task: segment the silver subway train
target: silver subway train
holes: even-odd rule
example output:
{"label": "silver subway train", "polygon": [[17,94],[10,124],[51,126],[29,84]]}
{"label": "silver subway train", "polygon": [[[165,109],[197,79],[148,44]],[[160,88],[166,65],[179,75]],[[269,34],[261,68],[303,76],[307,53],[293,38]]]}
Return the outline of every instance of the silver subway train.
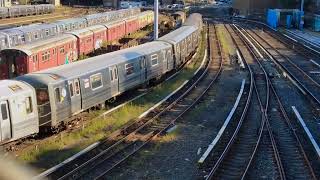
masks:
{"label": "silver subway train", "polygon": [[55,128],[69,120],[71,117],[85,110],[98,105],[103,104],[108,100],[117,96],[122,93],[161,77],[168,72],[179,67],[187,61],[187,57],[190,57],[196,50],[199,44],[200,34],[202,27],[202,19],[200,14],[194,14],[190,17],[198,17],[179,28],[155,41],[147,43],[134,47],[90,58],[86,60],[73,63],[34,73],[28,74],[21,76],[14,80],[6,80],[0,81],[0,139],[2,143],[15,140],[29,135],[38,133],[41,128]]}

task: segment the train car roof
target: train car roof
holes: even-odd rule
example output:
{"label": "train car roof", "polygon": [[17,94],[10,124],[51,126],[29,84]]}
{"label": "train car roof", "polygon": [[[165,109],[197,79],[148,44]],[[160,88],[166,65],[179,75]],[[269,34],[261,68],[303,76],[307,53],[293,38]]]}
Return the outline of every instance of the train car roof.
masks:
{"label": "train car roof", "polygon": [[169,33],[159,38],[158,40],[160,40],[172,43],[177,43],[184,39],[193,32],[194,32],[198,29],[196,27],[192,26],[182,26],[176,30]]}
{"label": "train car roof", "polygon": [[110,12],[103,12],[105,13],[100,13],[92,14],[84,16],[84,18],[86,18],[90,20],[91,19],[95,19],[101,17],[108,17],[110,14]]}
{"label": "train car roof", "polygon": [[0,31],[0,32],[4,33],[8,35],[13,35],[22,34],[23,32],[17,29],[16,30],[16,26],[15,28],[5,29]]}
{"label": "train car roof", "polygon": [[92,26],[85,28],[94,32],[98,32],[102,30],[106,30],[106,27],[102,25],[96,25]]}
{"label": "train car roof", "polygon": [[56,26],[52,24],[31,24],[33,25],[21,26],[16,28],[16,29],[21,31],[24,32],[29,32],[41,30],[54,27]]}
{"label": "train car roof", "polygon": [[164,42],[157,41],[159,42],[152,42],[129,48],[113,52],[79,61],[41,71],[33,73],[18,77],[17,79],[24,79],[22,80],[28,79],[28,81],[40,81],[43,83],[47,84],[61,81],[62,80],[80,76],[97,70],[102,69],[118,64],[128,62],[142,56],[153,53],[166,48],[171,48],[171,44]]}
{"label": "train car roof", "polygon": [[1,80],[0,83],[0,90],[1,88],[0,95],[0,99],[7,97],[9,97],[13,95],[18,95],[19,93],[32,90],[30,86],[22,82],[14,80]]}
{"label": "train car roof", "polygon": [[66,32],[66,34],[72,34],[80,38],[82,38],[93,34],[93,33],[90,29],[86,28],[83,29],[75,30],[74,31]]}
{"label": "train car roof", "polygon": [[194,13],[190,15],[186,20],[184,24],[186,26],[199,26],[199,22],[203,21],[202,20],[202,15],[198,13]]}
{"label": "train car roof", "polygon": [[110,28],[114,26],[116,26],[120,24],[124,24],[126,22],[123,20],[117,20],[115,21],[111,21],[103,24],[105,27]]}
{"label": "train car roof", "polygon": [[29,56],[41,50],[45,50],[59,45],[67,42],[71,40],[76,40],[78,39],[74,36],[69,34],[64,34],[59,36],[34,42],[29,44],[21,45],[15,47],[2,50],[1,52],[13,50],[15,50],[23,52]]}
{"label": "train car roof", "polygon": [[67,18],[69,19],[58,20],[52,23],[59,24],[65,24],[78,22],[85,21],[87,20],[84,18]]}

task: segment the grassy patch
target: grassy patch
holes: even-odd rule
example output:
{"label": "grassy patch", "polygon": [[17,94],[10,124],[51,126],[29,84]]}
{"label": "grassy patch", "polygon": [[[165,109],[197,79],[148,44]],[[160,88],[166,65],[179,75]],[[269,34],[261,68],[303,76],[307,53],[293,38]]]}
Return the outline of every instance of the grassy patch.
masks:
{"label": "grassy patch", "polygon": [[219,24],[218,26],[217,24],[217,34],[224,52],[228,53],[230,55],[235,55],[236,53],[236,51],[231,38],[229,33],[226,33],[227,31],[223,25]]}
{"label": "grassy patch", "polygon": [[[199,52],[195,60],[182,70],[180,74],[174,78],[166,82],[164,82],[153,88],[151,92],[144,96],[128,104],[114,112],[104,117],[96,118],[104,111],[99,111],[92,113],[89,115],[92,120],[88,121],[78,130],[69,133],[63,132],[40,143],[35,146],[30,146],[17,154],[17,158],[22,161],[43,170],[51,167],[85,148],[91,144],[105,138],[113,132],[121,127],[125,124],[135,119],[142,113],[151,107],[177,88],[186,80],[191,78],[194,72],[200,65],[204,55],[204,33],[203,35],[201,46],[198,50]],[[174,138],[168,135],[167,140]]]}

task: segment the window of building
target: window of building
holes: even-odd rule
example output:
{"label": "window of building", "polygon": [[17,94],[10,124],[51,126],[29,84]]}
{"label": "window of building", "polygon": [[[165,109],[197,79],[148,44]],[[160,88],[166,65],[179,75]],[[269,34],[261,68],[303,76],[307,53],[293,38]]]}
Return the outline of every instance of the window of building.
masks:
{"label": "window of building", "polygon": [[94,74],[96,75],[92,75],[90,78],[91,85],[91,89],[94,90],[99,88],[102,87],[102,75],[100,74]]}
{"label": "window of building", "polygon": [[33,112],[32,104],[32,100],[31,97],[27,97],[25,100],[26,110],[27,114],[29,114]]}
{"label": "window of building", "polygon": [[61,102],[61,96],[60,89],[58,88],[55,89],[55,94],[56,102]]}
{"label": "window of building", "polygon": [[49,30],[45,30],[47,31],[45,32],[46,36],[49,36]]}
{"label": "window of building", "polygon": [[8,118],[8,107],[7,102],[2,102],[1,105],[1,110],[2,120],[7,120]]}
{"label": "window of building", "polygon": [[151,65],[154,66],[158,65],[158,55],[156,54],[152,55],[151,56]]}
{"label": "window of building", "polygon": [[130,64],[125,64],[126,75],[130,75],[134,73],[134,64],[132,63],[128,63]]}

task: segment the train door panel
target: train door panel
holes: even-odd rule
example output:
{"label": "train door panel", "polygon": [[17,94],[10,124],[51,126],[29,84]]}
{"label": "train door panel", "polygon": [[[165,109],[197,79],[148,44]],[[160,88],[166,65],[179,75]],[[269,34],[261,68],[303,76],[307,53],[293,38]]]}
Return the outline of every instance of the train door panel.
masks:
{"label": "train door panel", "polygon": [[166,55],[167,63],[167,67],[168,71],[173,70],[171,69],[175,66],[174,65],[172,54],[170,48],[168,51],[167,49]]}
{"label": "train door panel", "polygon": [[119,82],[118,71],[117,66],[111,66],[109,69],[110,83],[110,87],[111,95],[113,96],[118,94],[119,92]]}
{"label": "train door panel", "polygon": [[78,112],[82,109],[82,102],[81,95],[80,84],[79,79],[75,79],[75,80],[68,81],[69,92],[70,96],[71,110],[72,114],[74,114]]}
{"label": "train door panel", "polygon": [[17,75],[17,67],[15,59],[16,59],[16,56],[12,55],[6,53],[5,56],[6,61],[8,65],[7,67],[8,67],[9,76],[10,80],[11,78],[15,78]]}
{"label": "train door panel", "polygon": [[147,74],[147,70],[146,57],[144,56],[140,58],[140,70],[141,74],[140,72],[141,81],[142,83],[146,82],[148,76]]}
{"label": "train door panel", "polygon": [[0,126],[1,132],[0,137],[1,135],[1,141],[7,140],[11,138],[11,121],[9,109],[9,105],[7,101],[1,101],[0,104],[0,108],[1,112],[0,117]]}
{"label": "train door panel", "polygon": [[162,53],[163,59],[163,69],[162,67],[163,71],[162,72],[164,73],[168,71],[168,62],[167,55],[165,50],[164,50],[160,53]]}

